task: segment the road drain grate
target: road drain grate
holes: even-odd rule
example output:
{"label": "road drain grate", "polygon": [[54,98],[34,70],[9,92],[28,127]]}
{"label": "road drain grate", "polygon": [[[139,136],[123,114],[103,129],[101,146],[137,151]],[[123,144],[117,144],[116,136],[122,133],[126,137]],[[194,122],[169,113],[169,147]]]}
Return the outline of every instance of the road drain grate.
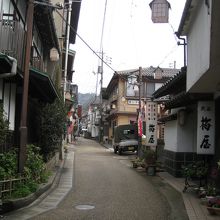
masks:
{"label": "road drain grate", "polygon": [[76,209],[81,210],[90,210],[95,208],[95,206],[89,205],[79,205],[75,206]]}

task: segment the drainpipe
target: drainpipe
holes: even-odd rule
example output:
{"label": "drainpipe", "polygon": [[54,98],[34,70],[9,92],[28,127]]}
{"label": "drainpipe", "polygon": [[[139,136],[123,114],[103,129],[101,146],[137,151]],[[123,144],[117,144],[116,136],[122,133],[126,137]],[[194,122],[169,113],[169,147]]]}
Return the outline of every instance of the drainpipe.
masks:
{"label": "drainpipe", "polygon": [[15,58],[8,56],[8,58],[12,61],[12,65],[11,72],[7,73],[0,74],[0,78],[12,77],[12,76],[16,75],[17,71],[17,60]]}
{"label": "drainpipe", "polygon": [[178,42],[177,44],[179,45],[183,45],[184,47],[184,67],[186,67],[186,48],[187,42],[186,44],[186,39],[181,37],[180,36],[178,32],[175,32],[175,33],[178,38],[179,39],[183,41],[183,43]]}

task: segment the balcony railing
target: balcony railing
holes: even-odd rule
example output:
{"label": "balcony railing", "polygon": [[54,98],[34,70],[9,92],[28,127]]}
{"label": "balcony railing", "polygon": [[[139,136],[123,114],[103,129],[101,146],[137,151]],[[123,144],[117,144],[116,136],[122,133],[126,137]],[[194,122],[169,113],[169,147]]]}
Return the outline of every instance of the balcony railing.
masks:
{"label": "balcony railing", "polygon": [[17,21],[11,20],[6,20],[2,19],[4,20],[0,20],[0,52],[17,59],[18,65],[18,67],[22,70],[23,70],[24,62],[24,47],[25,33],[24,29],[21,24]]}

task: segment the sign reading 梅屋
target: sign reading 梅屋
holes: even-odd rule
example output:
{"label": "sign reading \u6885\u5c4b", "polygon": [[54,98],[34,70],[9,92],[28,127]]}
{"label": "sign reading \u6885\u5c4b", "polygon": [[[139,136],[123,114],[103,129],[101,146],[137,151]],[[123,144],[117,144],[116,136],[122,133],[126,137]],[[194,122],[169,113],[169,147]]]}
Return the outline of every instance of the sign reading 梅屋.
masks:
{"label": "sign reading \u6885\u5c4b", "polygon": [[214,154],[215,149],[214,149],[215,129],[215,106],[213,101],[200,101],[202,102],[198,102],[198,113],[197,132],[197,154]]}
{"label": "sign reading \u6885\u5c4b", "polygon": [[154,146],[154,148],[157,144],[157,104],[154,102],[147,102],[146,105],[145,113],[146,127],[146,136],[147,146]]}

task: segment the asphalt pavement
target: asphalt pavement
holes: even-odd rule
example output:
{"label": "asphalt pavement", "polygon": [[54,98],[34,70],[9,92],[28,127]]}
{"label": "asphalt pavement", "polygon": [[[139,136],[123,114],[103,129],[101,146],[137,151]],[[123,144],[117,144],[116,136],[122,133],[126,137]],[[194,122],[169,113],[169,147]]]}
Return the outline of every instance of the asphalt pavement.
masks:
{"label": "asphalt pavement", "polygon": [[52,219],[68,219],[79,220],[84,219],[107,220],[137,220],[149,220],[153,219],[158,220],[172,220],[176,219],[181,220],[185,220],[190,219],[187,214],[188,213],[182,196],[166,179],[166,177],[156,176],[147,176],[145,170],[139,170],[131,168],[130,158],[135,155],[130,154],[126,154],[122,156],[116,155],[109,149],[99,145],[96,141],[82,138],[79,138],[76,143],[68,146],[68,151],[65,158],[59,184],[48,194],[44,195],[29,206],[8,214],[3,218],[21,220],[30,219],[36,220],[45,219],[47,220]]}

